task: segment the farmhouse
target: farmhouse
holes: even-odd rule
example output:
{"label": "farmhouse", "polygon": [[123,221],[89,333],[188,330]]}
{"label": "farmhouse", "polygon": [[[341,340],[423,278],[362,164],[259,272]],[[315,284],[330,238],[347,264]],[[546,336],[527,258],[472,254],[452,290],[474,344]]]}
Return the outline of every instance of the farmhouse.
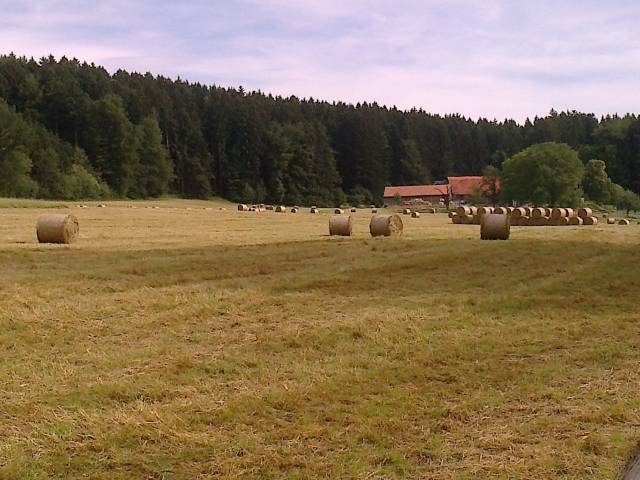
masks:
{"label": "farmhouse", "polygon": [[451,201],[456,202],[460,202],[467,201],[471,196],[476,195],[482,191],[482,176],[460,176],[458,177],[447,177],[447,183],[428,185],[402,186],[386,186],[384,192],[384,204],[389,205],[401,203],[428,203],[433,204],[446,203]]}

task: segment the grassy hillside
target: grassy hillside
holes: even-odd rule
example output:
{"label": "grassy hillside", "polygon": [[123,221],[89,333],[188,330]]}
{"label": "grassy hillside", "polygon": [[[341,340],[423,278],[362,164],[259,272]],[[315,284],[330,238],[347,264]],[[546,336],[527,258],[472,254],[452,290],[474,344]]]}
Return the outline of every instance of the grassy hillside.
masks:
{"label": "grassy hillside", "polygon": [[81,239],[71,246],[37,245],[33,228],[40,209],[0,209],[0,479],[81,478],[112,479],[151,478],[427,478],[450,479],[497,478],[613,478],[637,443],[640,418],[640,330],[637,307],[640,226],[514,228],[509,242],[479,242],[478,226],[452,226],[444,214],[405,220],[406,237],[400,240],[369,238],[367,211],[357,212],[356,236],[344,239],[326,237],[328,215],[241,213],[217,203],[166,200],[146,203],[118,202],[103,208],[71,209],[80,219]]}

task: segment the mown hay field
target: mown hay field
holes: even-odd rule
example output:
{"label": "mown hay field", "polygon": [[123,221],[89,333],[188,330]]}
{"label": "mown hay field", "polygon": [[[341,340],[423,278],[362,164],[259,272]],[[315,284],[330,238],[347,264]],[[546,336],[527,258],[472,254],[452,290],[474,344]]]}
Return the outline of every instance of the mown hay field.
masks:
{"label": "mown hay field", "polygon": [[72,245],[37,245],[34,226],[45,205],[31,202],[27,208],[0,208],[0,479],[89,478],[95,479],[312,478],[370,479],[389,478],[473,479],[614,478],[640,440],[640,314],[637,307],[640,288],[640,225],[590,227],[513,227],[510,241],[479,241],[479,226],[451,224],[445,214],[404,217],[404,238],[370,238],[368,209],[355,213],[354,237],[327,237],[330,208],[319,213],[235,212],[235,206],[219,202],[165,200],[154,202],[108,202],[107,208],[68,208],[80,221],[80,239]]}

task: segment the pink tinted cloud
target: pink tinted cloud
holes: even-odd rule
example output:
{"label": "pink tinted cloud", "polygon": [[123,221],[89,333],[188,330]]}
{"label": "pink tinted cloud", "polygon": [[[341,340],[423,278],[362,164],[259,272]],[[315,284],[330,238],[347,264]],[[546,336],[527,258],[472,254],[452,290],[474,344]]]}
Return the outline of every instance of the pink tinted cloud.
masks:
{"label": "pink tinted cloud", "polygon": [[636,32],[640,17],[640,6],[631,1],[597,2],[593,0],[527,3],[498,0],[479,2],[468,0],[326,1],[294,0],[193,1],[187,4],[164,1],[102,2],[89,9],[84,2],[44,0],[19,2],[0,1],[0,51],[36,56],[64,54],[105,65],[111,72],[121,67],[227,86],[238,86],[277,94],[352,102],[367,101],[407,108],[418,107],[436,113],[461,113],[472,117],[513,118],[522,121],[526,116],[543,115],[551,108],[604,113],[640,111],[640,97],[635,94],[640,76],[640,39]]}

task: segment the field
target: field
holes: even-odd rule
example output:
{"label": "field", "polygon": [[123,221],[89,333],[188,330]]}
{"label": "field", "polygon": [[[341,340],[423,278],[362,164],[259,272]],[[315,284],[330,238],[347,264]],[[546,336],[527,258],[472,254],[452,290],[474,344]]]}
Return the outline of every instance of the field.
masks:
{"label": "field", "polygon": [[312,478],[370,479],[393,478],[471,479],[615,478],[640,441],[640,315],[638,311],[640,226],[554,227],[514,227],[509,242],[480,242],[477,226],[451,225],[445,215],[424,215],[418,219],[404,218],[406,235],[401,239],[371,239],[368,233],[369,212],[356,212],[356,234],[350,238],[328,238],[328,214],[241,213],[223,202],[166,200],[154,202],[108,202],[107,208],[70,208],[80,221],[81,239],[71,246],[39,245],[35,242],[34,222],[46,205],[36,202],[0,209],[0,479],[89,478],[93,479]]}

